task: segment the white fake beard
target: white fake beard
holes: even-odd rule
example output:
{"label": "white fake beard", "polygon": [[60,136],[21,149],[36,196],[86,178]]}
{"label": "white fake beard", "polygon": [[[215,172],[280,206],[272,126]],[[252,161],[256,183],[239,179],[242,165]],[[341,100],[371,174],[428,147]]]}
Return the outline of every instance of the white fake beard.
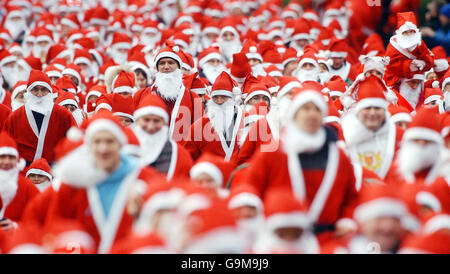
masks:
{"label": "white fake beard", "polygon": [[252,72],[253,76],[257,77],[260,76],[266,76],[267,74],[265,70],[264,69],[263,65],[260,63],[257,64],[251,67],[252,68]]}
{"label": "white fake beard", "polygon": [[296,240],[292,242],[289,242],[279,238],[274,232],[269,231],[265,231],[258,240],[255,246],[255,253],[284,253],[294,253],[298,254],[305,253],[313,253],[318,252],[318,245],[314,238],[311,234],[306,231]]}
{"label": "white fake beard", "polygon": [[178,96],[181,92],[183,87],[182,75],[182,71],[180,69],[176,69],[176,70],[170,73],[166,73],[158,72],[155,75],[155,84],[157,88],[158,93],[166,100],[172,100],[170,101],[176,100]]}
{"label": "white fake beard", "polygon": [[238,228],[243,234],[248,242],[249,245],[253,243],[261,232],[261,228],[263,227],[264,222],[264,218],[261,217],[263,216],[257,216],[253,218],[247,218],[238,220],[237,222]]}
{"label": "white fake beard", "polygon": [[416,34],[408,36],[407,36],[400,34],[397,35],[397,41],[400,46],[405,49],[407,49],[411,51],[415,49],[421,42],[421,34],[420,32],[416,32]]}
{"label": "white fake beard", "polygon": [[207,102],[207,114],[215,131],[219,134],[223,134],[224,132],[228,132],[228,130],[233,121],[234,111],[235,113],[234,107],[234,103],[231,98],[221,105],[216,104],[212,99]]}
{"label": "white fake beard", "polygon": [[29,57],[33,49],[33,47],[30,47],[26,45],[28,44],[24,41],[22,45],[23,55],[24,58]]}
{"label": "white fake beard", "polygon": [[399,90],[400,94],[410,103],[413,108],[416,108],[419,98],[421,92],[422,86],[421,84],[418,85],[416,89],[411,89],[411,88],[407,83],[405,80],[403,80],[400,85]]}
{"label": "white fake beard", "polygon": [[406,180],[410,181],[414,181],[414,173],[421,171],[432,166],[436,163],[440,156],[441,146],[435,143],[431,143],[423,147],[411,141],[408,141],[403,143],[398,153],[397,160],[398,167],[400,172]]}
{"label": "white fake beard", "polygon": [[441,159],[442,167],[441,165],[440,175],[445,176],[449,176],[450,174],[450,148],[444,148],[441,154]]}
{"label": "white fake beard", "polygon": [[50,92],[46,95],[42,97],[38,97],[34,95],[30,92],[25,92],[24,95],[25,101],[25,105],[29,106],[32,110],[40,113],[45,115],[49,113],[52,109],[54,104],[54,93]]}
{"label": "white fake beard", "polygon": [[213,84],[219,75],[224,71],[226,71],[226,67],[222,64],[221,64],[217,66],[213,66],[207,63],[202,66],[202,69],[205,75],[209,82]]}
{"label": "white fake beard", "polygon": [[19,108],[25,104],[23,103],[22,103],[14,99],[12,99],[11,104],[12,111],[14,111],[18,109]]}
{"label": "white fake beard", "polygon": [[240,52],[241,48],[241,46],[240,41],[236,39],[231,41],[225,41],[220,38],[219,37],[218,42],[219,46],[222,53],[226,58],[229,61],[233,60],[232,59],[233,54]]}
{"label": "white fake beard", "polygon": [[154,48],[156,44],[161,39],[161,35],[159,32],[156,36],[150,37],[144,34],[143,34],[140,36],[140,40],[142,44],[149,47]]}
{"label": "white fake beard", "polygon": [[92,76],[93,76],[93,72],[92,69],[93,65],[91,63],[87,69],[83,69],[82,71],[82,75],[83,75],[86,81],[87,83]]}
{"label": "white fake beard", "polygon": [[178,14],[178,10],[175,8],[168,7],[164,7],[160,10],[162,11],[162,15],[161,15],[164,22],[167,26],[170,26],[173,21],[177,16]]}
{"label": "white fake beard", "polygon": [[286,96],[283,96],[281,99],[277,100],[277,104],[275,109],[274,107],[274,115],[275,113],[277,114],[272,117],[277,117],[278,119],[277,123],[279,126],[280,129],[288,120],[288,117],[290,106],[292,102],[292,100]]}
{"label": "white fake beard", "polygon": [[444,101],[443,99],[444,109],[446,111],[450,111],[450,92],[445,92],[444,95]]}
{"label": "white fake beard", "polygon": [[34,57],[39,58],[41,58],[41,53],[44,52],[46,54],[51,46],[51,44],[49,44],[49,45],[45,47],[41,47],[36,44],[33,48],[32,50]]}
{"label": "white fake beard", "polygon": [[330,76],[329,72],[320,72],[319,75],[319,77],[321,84],[324,84],[328,82],[331,77]]}
{"label": "white fake beard", "polygon": [[81,109],[78,108],[72,112],[72,116],[73,116],[78,126],[80,126],[82,123],[84,119],[83,112]]}
{"label": "white fake beard", "polygon": [[286,126],[286,130],[282,138],[284,147],[286,152],[294,152],[298,154],[303,153],[313,153],[317,151],[322,148],[325,143],[326,139],[326,133],[324,128],[322,126],[315,134],[311,134],[302,130],[291,120]]}
{"label": "white fake beard", "polygon": [[16,194],[18,187],[18,183],[17,183],[19,171],[19,169],[17,166],[7,170],[0,169],[0,193],[1,199],[3,203],[3,207],[6,207],[14,198]]}
{"label": "white fake beard", "polygon": [[140,144],[141,154],[141,163],[144,165],[148,165],[153,163],[157,158],[160,154],[164,146],[168,140],[169,130],[168,126],[164,126],[157,132],[153,134],[146,133],[139,125],[133,126],[133,131],[138,139]]}
{"label": "white fake beard", "polygon": [[126,53],[121,53],[117,50],[115,49],[111,49],[111,56],[116,64],[120,65],[124,65],[127,61],[128,54]]}
{"label": "white fake beard", "polygon": [[66,184],[77,187],[87,187],[98,184],[107,178],[108,174],[105,170],[97,168],[95,164],[95,158],[94,156],[86,144],[84,144],[68,154],[55,164],[52,170],[52,174]]}
{"label": "white fake beard", "polygon": [[205,49],[209,47],[210,47],[213,42],[212,40],[211,40],[205,36],[204,35],[201,39],[201,44],[203,48],[204,49]]}
{"label": "white fake beard", "polygon": [[13,40],[17,40],[19,37],[21,33],[25,31],[27,27],[26,20],[24,19],[22,20],[13,22],[9,20],[6,20],[4,24],[4,28],[8,30]]}
{"label": "white fake beard", "polygon": [[24,78],[23,73],[21,73],[18,66],[16,65],[12,68],[7,67],[3,67],[2,66],[1,71],[6,82],[10,88],[14,87],[14,86],[18,81],[22,80],[26,80],[26,78]]}
{"label": "white fake beard", "polygon": [[298,78],[300,82],[311,81],[318,81],[319,79],[319,73],[318,69],[308,70],[299,69],[296,73],[297,80]]}
{"label": "white fake beard", "polygon": [[51,185],[51,181],[47,180],[47,181],[37,184],[34,184],[38,189],[41,193],[47,189],[47,187]]}

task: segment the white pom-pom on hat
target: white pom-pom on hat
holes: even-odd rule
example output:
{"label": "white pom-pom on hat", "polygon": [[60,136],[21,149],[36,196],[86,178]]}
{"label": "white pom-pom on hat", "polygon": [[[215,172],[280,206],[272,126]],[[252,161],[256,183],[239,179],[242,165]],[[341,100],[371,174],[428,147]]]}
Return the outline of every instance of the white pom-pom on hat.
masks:
{"label": "white pom-pom on hat", "polygon": [[78,141],[82,139],[84,135],[83,131],[76,127],[71,127],[67,132],[66,136],[69,140],[74,141]]}
{"label": "white pom-pom on hat", "polygon": [[436,80],[432,82],[432,87],[438,89],[436,88],[440,88],[440,86],[439,81],[436,81]]}
{"label": "white pom-pom on hat", "polygon": [[178,53],[180,50],[179,46],[173,46],[172,49],[174,52]]}

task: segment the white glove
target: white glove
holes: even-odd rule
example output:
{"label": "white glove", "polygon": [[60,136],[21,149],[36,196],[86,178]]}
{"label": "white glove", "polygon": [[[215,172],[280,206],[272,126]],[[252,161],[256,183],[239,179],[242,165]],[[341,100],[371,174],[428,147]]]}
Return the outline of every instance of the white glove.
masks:
{"label": "white glove", "polygon": [[418,59],[414,60],[411,62],[415,64],[414,65],[420,70],[423,70],[424,69],[426,65],[425,61],[421,60],[416,60]]}

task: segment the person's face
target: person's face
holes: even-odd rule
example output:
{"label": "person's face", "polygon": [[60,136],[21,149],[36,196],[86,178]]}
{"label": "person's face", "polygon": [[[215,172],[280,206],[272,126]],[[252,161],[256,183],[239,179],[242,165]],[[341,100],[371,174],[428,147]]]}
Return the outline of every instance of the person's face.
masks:
{"label": "person's face", "polygon": [[219,105],[221,105],[226,102],[230,99],[230,97],[221,95],[217,95],[212,97],[213,102]]}
{"label": "person's face", "polygon": [[222,39],[225,41],[232,41],[236,38],[235,37],[234,33],[230,31],[227,31],[222,34]]}
{"label": "person's face", "polygon": [[201,173],[201,174],[194,178],[193,179],[198,185],[207,189],[214,190],[218,189],[217,188],[218,182],[217,182],[209,175],[205,173]]}
{"label": "person's face", "polygon": [[158,71],[164,73],[170,73],[174,71],[178,68],[178,64],[174,59],[166,57],[167,58],[163,58],[160,60],[159,61],[157,65]]}
{"label": "person's face", "polygon": [[51,76],[53,77],[49,77],[50,81],[53,85],[55,85],[59,78],[60,77]]}
{"label": "person's face", "polygon": [[293,242],[299,239],[301,236],[303,232],[304,231],[300,228],[296,227],[283,227],[275,230],[274,233],[281,239],[287,242]]}
{"label": "person's face", "polygon": [[426,108],[432,108],[437,106],[438,105],[438,101],[436,100],[434,100],[426,104],[425,105]]}
{"label": "person's face", "polygon": [[381,79],[383,78],[383,74],[380,72],[376,70],[371,70],[367,71],[364,75],[365,77],[369,77],[370,75],[374,75]]}
{"label": "person's face", "polygon": [[14,62],[9,62],[3,65],[4,67],[9,68],[14,68],[17,64],[17,62],[13,61]]}
{"label": "person's face", "polygon": [[418,145],[424,147],[428,145],[433,144],[433,142],[428,140],[420,139],[415,139],[411,141]]}
{"label": "person's face", "polygon": [[415,30],[407,30],[401,33],[403,34],[401,35],[406,36],[410,36],[415,34],[416,33]]}
{"label": "person's face", "polygon": [[233,209],[233,213],[237,219],[246,219],[255,218],[257,215],[257,211],[256,207],[247,205],[246,205]]}
{"label": "person's face", "polygon": [[339,57],[332,57],[331,59],[333,63],[333,68],[339,68],[344,64],[345,58]]}
{"label": "person's face", "polygon": [[383,124],[385,120],[385,110],[384,108],[376,107],[369,107],[363,109],[359,111],[358,115],[358,118],[365,127],[370,130],[375,131],[379,129]]}
{"label": "person's face", "polygon": [[48,179],[46,176],[37,174],[30,174],[26,177],[30,180],[35,184],[40,184],[45,182],[49,180]]}
{"label": "person's face", "polygon": [[304,63],[301,68],[303,70],[308,70],[306,71],[314,70],[315,68],[315,67],[313,64],[309,63]]}
{"label": "person's face", "polygon": [[15,167],[17,163],[17,157],[12,155],[0,155],[0,169],[4,170],[8,170]]}
{"label": "person's face", "polygon": [[315,133],[321,128],[323,116],[319,108],[312,102],[308,102],[299,108],[299,109],[295,115],[294,120],[297,126],[301,129],[311,134]]}
{"label": "person's face", "polygon": [[127,97],[132,95],[132,93],[128,92],[119,92],[117,93],[123,96],[123,97]]}
{"label": "person's face", "polygon": [[426,80],[438,80],[437,74],[435,72],[431,72],[427,74]]}
{"label": "person's face", "polygon": [[121,145],[118,139],[111,133],[107,131],[99,131],[93,135],[90,144],[90,150],[94,155],[95,159],[95,163],[98,168],[105,170],[110,173],[114,171],[117,167],[120,162],[120,153]]}
{"label": "person's face", "polygon": [[414,79],[407,81],[408,86],[412,89],[416,89],[421,83],[421,81],[419,80]]}
{"label": "person's face", "polygon": [[249,65],[252,67],[261,63],[262,62],[258,59],[254,58],[250,58],[248,61]]}
{"label": "person's face", "polygon": [[165,122],[163,118],[159,116],[151,114],[149,114],[139,118],[136,122],[138,126],[140,126],[143,130],[149,134],[154,134],[161,130],[162,128],[165,124]]}
{"label": "person's face", "polygon": [[122,116],[118,116],[119,119],[122,125],[123,126],[125,127],[129,127],[133,122],[133,120],[128,117]]}
{"label": "person's face", "polygon": [[409,124],[409,122],[404,121],[401,121],[394,123],[397,124],[395,125],[403,129],[404,130],[406,130]]}
{"label": "person's face", "polygon": [[361,231],[362,235],[366,237],[369,241],[378,243],[380,246],[381,252],[388,252],[393,250],[399,243],[402,237],[403,231],[399,218],[389,217],[380,217],[366,222],[361,225]]}
{"label": "person's face", "polygon": [[19,102],[22,103],[24,103],[25,102],[24,97],[25,90],[18,92],[15,98],[14,99]]}
{"label": "person's face", "polygon": [[307,39],[299,39],[301,40],[296,40],[295,42],[299,47],[304,48],[309,43]]}
{"label": "person's face", "polygon": [[147,79],[143,74],[139,73],[136,76],[138,88],[144,88],[146,87],[148,83]]}
{"label": "person's face", "polygon": [[444,15],[440,14],[442,15],[439,15],[439,19],[441,23],[442,26],[446,26],[448,24],[449,20],[449,18]]}
{"label": "person's face", "polygon": [[41,48],[43,49],[48,47],[50,44],[48,41],[41,41],[37,42],[37,45]]}
{"label": "person's face", "polygon": [[214,41],[218,36],[218,34],[216,33],[207,33],[203,36],[205,37],[210,41]]}
{"label": "person's face", "polygon": [[219,66],[222,62],[218,59],[212,59],[206,62],[206,63],[210,65],[215,67]]}
{"label": "person's face", "polygon": [[263,102],[267,105],[271,104],[270,103],[270,101],[268,97],[264,95],[256,95],[249,99],[247,103],[247,104],[253,106],[259,103]]}
{"label": "person's face", "polygon": [[62,76],[64,76],[69,77],[74,84],[78,87],[79,82],[77,78],[78,77],[76,77],[72,75],[66,74]]}
{"label": "person's face", "polygon": [[82,72],[84,70],[88,70],[90,67],[88,64],[84,63],[78,63],[77,65],[81,68]]}
{"label": "person's face", "polygon": [[73,112],[78,108],[74,105],[70,104],[67,104],[62,106],[64,107],[72,113]]}
{"label": "person's face", "polygon": [[88,102],[95,102],[99,97],[96,95],[90,95],[88,98]]}
{"label": "person's face", "polygon": [[118,52],[122,54],[127,54],[128,53],[128,49],[124,48],[118,48],[117,51]]}
{"label": "person's face", "polygon": [[450,84],[446,84],[443,91],[446,92],[450,92]]}
{"label": "person's face", "polygon": [[288,76],[292,75],[292,72],[296,69],[298,65],[297,61],[292,61],[288,63],[285,68],[283,72],[284,76]]}
{"label": "person's face", "polygon": [[47,88],[43,86],[38,85],[34,87],[31,89],[31,93],[35,96],[37,97],[41,97],[45,96],[50,93],[50,90]]}
{"label": "person's face", "polygon": [[321,73],[326,72],[328,72],[328,69],[326,65],[322,63],[319,63],[319,70]]}
{"label": "person's face", "polygon": [[337,95],[333,95],[332,97],[331,95],[331,98],[333,102],[340,98],[341,97]]}

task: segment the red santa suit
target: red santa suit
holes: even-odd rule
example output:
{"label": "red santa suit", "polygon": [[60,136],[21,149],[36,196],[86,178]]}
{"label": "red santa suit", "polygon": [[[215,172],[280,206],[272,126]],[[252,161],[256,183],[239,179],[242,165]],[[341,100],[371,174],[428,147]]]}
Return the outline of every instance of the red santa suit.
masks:
{"label": "red santa suit", "polygon": [[[319,240],[325,240],[329,238],[336,222],[341,219],[342,224],[354,225],[351,218],[356,196],[355,179],[353,168],[349,159],[342,150],[336,146],[336,137],[330,129],[323,127],[311,138],[308,134],[309,141],[307,145],[304,134],[292,120],[297,109],[303,104],[313,101],[325,115],[327,105],[319,91],[302,91],[295,98],[290,116],[291,120],[281,138],[281,144],[275,152],[260,152],[253,157],[248,171],[247,182],[255,186],[262,199],[268,190],[274,187],[286,187],[292,190],[296,197],[305,202],[308,207],[308,217],[316,226],[316,233],[324,232],[319,236]],[[308,151],[314,146],[314,151]],[[310,153],[300,153],[306,150]]]}
{"label": "red santa suit", "polygon": [[[397,13],[397,34],[391,37],[390,42],[385,53],[390,59],[390,63],[387,67],[385,76],[384,77],[387,85],[391,87],[395,87],[398,85],[401,78],[412,78],[414,74],[427,71],[433,68],[434,62],[431,52],[427,47],[423,41],[419,41],[413,50],[411,51],[401,46],[402,36],[402,32],[408,30],[412,30],[416,31],[416,35],[418,35],[419,30],[418,30],[415,16],[413,12]],[[415,66],[413,65],[420,59],[420,67]]]}
{"label": "red santa suit", "polygon": [[[353,82],[356,78],[358,72],[357,65],[352,65],[346,60],[343,65],[338,69],[330,68],[330,75],[331,77],[335,75],[340,76],[344,80],[348,82]],[[345,58],[349,55],[348,51],[348,46],[344,40],[333,39],[330,43],[329,47],[330,53],[330,58],[334,57],[341,58]]]}
{"label": "red santa suit", "polygon": [[[189,151],[195,161],[202,153],[207,152],[223,157],[227,161],[232,160],[236,160],[239,148],[238,143],[241,130],[244,125],[244,117],[242,109],[234,105],[233,98],[233,89],[236,89],[236,83],[227,72],[222,72],[217,78],[212,88],[211,96],[220,95],[231,97],[222,105],[216,105],[212,100],[207,103],[210,104],[207,114],[193,124],[190,129],[189,139],[183,143],[184,147]],[[222,107],[227,105],[226,115],[222,119],[216,118],[222,114]],[[219,124],[230,118],[230,123],[225,125]],[[226,130],[228,133],[228,142],[225,135]],[[233,114],[229,113],[230,108]],[[217,109],[212,111],[213,107]]]}
{"label": "red santa suit", "polygon": [[[53,104],[53,97],[51,103],[46,107],[46,114],[44,115],[39,112],[38,116],[43,116],[41,125],[39,130],[35,117],[34,105],[27,103],[12,113],[6,121],[3,129],[8,132],[17,142],[20,155],[29,163],[40,158],[44,158],[51,164],[54,160],[54,153],[53,149],[60,140],[65,137],[67,130],[73,126],[77,125],[71,113],[65,108],[61,106]],[[30,92],[33,87],[39,85],[44,86],[51,91],[45,96],[53,96],[49,78],[46,74],[40,71],[33,70],[30,75],[27,88],[27,92],[30,96],[34,96]]]}
{"label": "red santa suit", "polygon": [[11,113],[12,112],[11,109],[5,106],[0,104],[0,128],[3,128],[4,124],[8,117]]}
{"label": "red santa suit", "polygon": [[[381,178],[385,178],[392,164],[395,154],[399,147],[403,131],[393,123],[390,119],[387,109],[388,104],[383,93],[385,90],[379,78],[375,76],[370,76],[359,82],[357,89],[357,102],[354,107],[342,117],[342,126],[347,149],[352,162],[359,164],[366,168],[371,170],[378,174]],[[385,108],[385,121],[377,131],[368,130],[358,117],[358,113],[365,108],[372,107]]]}

